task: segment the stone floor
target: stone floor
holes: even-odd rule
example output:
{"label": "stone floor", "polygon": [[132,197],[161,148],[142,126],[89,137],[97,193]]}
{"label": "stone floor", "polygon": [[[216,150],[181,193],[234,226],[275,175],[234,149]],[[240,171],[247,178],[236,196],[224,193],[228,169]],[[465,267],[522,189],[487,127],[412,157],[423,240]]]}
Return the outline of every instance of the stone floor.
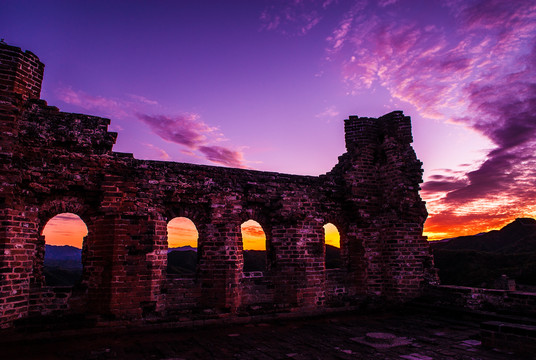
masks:
{"label": "stone floor", "polygon": [[50,340],[30,340],[0,343],[0,359],[6,359],[166,359],[291,359],[295,360],[310,359],[397,359],[417,360],[438,359],[531,359],[530,355],[522,356],[491,349],[484,349],[480,346],[478,321],[464,320],[436,313],[413,311],[393,311],[388,313],[350,314],[306,319],[282,320],[243,325],[215,326],[207,328],[185,328],[161,331],[141,332],[117,332],[99,335],[88,335]]}

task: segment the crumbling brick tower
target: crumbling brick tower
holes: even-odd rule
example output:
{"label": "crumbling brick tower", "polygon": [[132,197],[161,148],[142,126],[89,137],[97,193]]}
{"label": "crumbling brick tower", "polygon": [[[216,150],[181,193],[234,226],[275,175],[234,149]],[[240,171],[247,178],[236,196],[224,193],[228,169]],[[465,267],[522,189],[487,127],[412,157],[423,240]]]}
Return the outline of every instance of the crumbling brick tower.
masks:
{"label": "crumbling brick tower", "polygon": [[17,189],[15,184],[20,176],[20,171],[16,163],[16,155],[19,133],[18,121],[27,102],[40,97],[44,66],[34,54],[28,51],[23,53],[17,48],[9,47],[0,43],[0,180],[0,217],[1,221],[0,238],[0,325],[8,323],[26,313],[28,309],[30,278],[33,263],[28,255],[28,237],[36,230],[23,221],[24,206],[17,199],[21,194],[16,193]]}
{"label": "crumbling brick tower", "polygon": [[[117,134],[107,131],[110,120],[88,115],[65,113],[39,99],[44,66],[35,55],[2,43],[0,47],[0,224],[0,327],[10,327],[16,319],[53,314],[86,313],[113,319],[177,321],[210,315],[214,317],[278,312],[321,313],[332,307],[353,308],[371,298],[391,302],[406,301],[419,295],[426,284],[434,280],[433,261],[422,229],[427,213],[418,192],[422,176],[421,164],[413,152],[410,119],[398,111],[377,119],[350,117],[345,123],[347,151],[330,173],[316,177],[168,162],[137,160],[132,155],[112,152]],[[80,283],[69,289],[47,286],[43,273],[45,241],[42,231],[49,218],[64,212],[75,213],[89,228],[82,249],[83,275]],[[176,216],[188,217],[198,229],[198,261],[195,275],[167,274],[167,223]],[[240,225],[249,218],[261,223],[266,235],[266,270],[256,273],[245,273]],[[334,269],[326,268],[324,225],[331,222],[339,229],[341,240],[341,266]]]}
{"label": "crumbling brick tower", "polygon": [[364,247],[366,283],[367,291],[371,294],[388,296],[394,299],[402,299],[418,295],[421,290],[423,271],[431,282],[436,281],[435,273],[425,270],[433,268],[427,241],[422,235],[422,228],[427,216],[425,205],[418,192],[422,178],[421,162],[417,158],[411,145],[412,139],[410,118],[406,116],[400,111],[395,111],[376,119],[351,116],[345,122],[345,134],[347,153],[343,155],[331,174],[341,179],[350,213],[355,217],[350,231],[356,238],[361,239],[360,246]]}

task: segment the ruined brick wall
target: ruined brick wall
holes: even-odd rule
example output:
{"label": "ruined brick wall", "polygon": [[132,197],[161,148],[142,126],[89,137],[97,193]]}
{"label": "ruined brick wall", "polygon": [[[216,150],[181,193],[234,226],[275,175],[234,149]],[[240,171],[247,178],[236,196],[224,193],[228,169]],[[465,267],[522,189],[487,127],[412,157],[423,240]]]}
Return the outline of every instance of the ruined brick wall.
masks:
{"label": "ruined brick wall", "polygon": [[[404,301],[419,295],[423,287],[433,276],[433,261],[422,233],[426,211],[418,193],[422,176],[421,165],[411,147],[411,121],[400,112],[394,112],[377,119],[350,117],[346,122],[346,152],[330,173],[316,177],[177,163],[140,160],[112,150],[117,134],[107,131],[110,120],[86,115],[64,113],[38,99],[43,66],[34,55],[0,43],[0,118],[1,136],[0,242],[0,326],[9,327],[14,320],[36,314],[79,312],[129,319],[187,317],[197,314],[252,314],[277,311],[321,311],[330,307],[356,305],[372,296],[389,301]],[[47,287],[42,274],[44,247],[43,227],[50,218],[65,211],[79,215],[89,229],[82,248],[83,273],[81,282],[69,291]],[[197,271],[191,277],[166,274],[167,250],[167,222],[177,216],[189,217],[199,232]],[[243,249],[240,225],[249,218],[259,222],[267,236],[267,267],[264,272],[248,274],[243,271]],[[342,268],[325,270],[324,227],[327,222],[336,225],[341,235]]]}

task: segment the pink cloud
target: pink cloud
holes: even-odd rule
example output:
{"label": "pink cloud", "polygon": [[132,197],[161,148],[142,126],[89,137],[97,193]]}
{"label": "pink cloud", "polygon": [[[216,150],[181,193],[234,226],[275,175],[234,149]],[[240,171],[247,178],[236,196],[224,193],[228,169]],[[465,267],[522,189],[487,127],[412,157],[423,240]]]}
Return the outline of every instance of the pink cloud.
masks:
{"label": "pink cloud", "polygon": [[89,110],[99,110],[104,111],[110,115],[121,118],[126,116],[127,112],[124,110],[124,106],[119,101],[99,96],[90,95],[82,91],[75,91],[70,86],[60,88],[56,91],[58,98],[65,103],[81,107],[82,109]]}
{"label": "pink cloud", "polygon": [[394,4],[399,0],[379,0],[378,3],[379,6],[384,7]]}
{"label": "pink cloud", "polygon": [[[215,145],[226,140],[216,127],[211,127],[200,120],[199,114],[185,113],[176,116],[154,115],[147,115],[138,110],[148,106],[155,106],[159,103],[140,95],[128,94],[129,100],[110,99],[100,96],[94,96],[81,91],[75,91],[70,86],[58,89],[57,94],[60,100],[66,103],[77,106],[85,110],[92,110],[101,112],[111,117],[122,118],[135,116],[150,127],[152,131],[162,139],[186,147],[180,150],[182,154],[197,158],[202,157],[216,164],[244,168],[244,157],[242,152],[225,146]],[[144,144],[150,149],[162,160],[169,160],[170,156],[166,151],[151,144]],[[115,124],[113,126],[122,131],[122,126]]]}
{"label": "pink cloud", "polygon": [[158,105],[158,103],[156,100],[152,100],[147,98],[143,96],[133,94],[129,94],[129,97],[133,99],[135,101],[150,105]]}
{"label": "pink cloud", "polygon": [[[340,63],[343,77],[354,92],[366,91],[375,86],[382,86],[390,92],[392,97],[405,101],[415,106],[422,116],[455,122],[472,128],[492,140],[495,146],[477,168],[454,177],[433,178],[423,186],[423,194],[435,199],[427,204],[436,220],[442,211],[447,219],[465,216],[460,211],[447,213],[455,207],[478,213],[491,212],[501,216],[509,212],[531,212],[536,206],[533,189],[536,185],[536,180],[528,174],[536,164],[536,71],[536,3],[531,0],[508,1],[504,0],[477,1],[452,0],[430,7],[427,16],[433,21],[423,21],[420,13],[422,4],[409,0],[375,2],[371,0],[351,7],[328,39],[328,58]],[[487,201],[485,207],[472,206]],[[386,12],[382,5],[395,11]]]}
{"label": "pink cloud", "polygon": [[209,160],[215,163],[231,167],[241,168],[245,167],[243,163],[244,161],[242,152],[232,150],[224,147],[218,146],[201,146],[199,149],[206,157]]}
{"label": "pink cloud", "polygon": [[137,114],[138,118],[150,127],[155,134],[167,141],[184,146],[188,149],[181,152],[189,156],[196,156],[194,152],[199,151],[204,158],[214,163],[226,166],[242,168],[245,167],[243,153],[226,147],[213,144],[222,141],[222,137],[217,128],[211,127],[202,122],[198,114],[184,114],[172,117],[161,115],[154,116],[142,114]]}
{"label": "pink cloud", "polygon": [[336,106],[329,106],[322,112],[314,116],[321,119],[325,119],[328,122],[337,117],[341,114],[340,113],[335,107]]}
{"label": "pink cloud", "polygon": [[173,117],[170,117],[162,115],[153,116],[142,114],[138,114],[138,118],[150,127],[152,131],[163,139],[178,144],[183,145],[189,148],[197,148],[200,143],[204,143],[207,139],[206,134],[213,132],[215,128],[211,128],[199,120],[199,116],[196,114],[184,114]]}
{"label": "pink cloud", "polygon": [[166,161],[171,159],[170,155],[164,150],[152,144],[146,143],[148,144],[144,144],[146,147],[155,152],[158,154],[158,158],[162,160]]}
{"label": "pink cloud", "polygon": [[306,1],[294,1],[288,2],[281,6],[272,5],[267,7],[261,14],[260,19],[262,24],[261,29],[269,31],[276,31],[285,35],[305,35],[323,19],[320,13],[335,2],[332,0],[310,0]]}

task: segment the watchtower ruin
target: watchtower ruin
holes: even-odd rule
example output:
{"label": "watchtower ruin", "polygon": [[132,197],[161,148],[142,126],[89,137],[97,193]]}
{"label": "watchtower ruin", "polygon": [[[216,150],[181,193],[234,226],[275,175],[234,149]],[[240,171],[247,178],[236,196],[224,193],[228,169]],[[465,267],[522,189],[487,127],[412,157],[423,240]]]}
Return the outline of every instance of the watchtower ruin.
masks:
{"label": "watchtower ruin", "polygon": [[[61,112],[39,99],[44,66],[33,53],[1,43],[0,48],[0,240],[0,327],[10,327],[16,319],[51,314],[88,313],[113,319],[175,319],[194,318],[198,313],[231,316],[280,312],[321,313],[333,307],[350,308],[372,298],[389,302],[403,302],[420,295],[425,285],[435,279],[432,256],[422,231],[427,212],[418,192],[422,177],[421,164],[411,146],[412,139],[410,118],[396,110],[377,119],[351,116],[345,122],[346,151],[330,173],[316,177],[170,162],[139,160],[130,155],[111,151],[118,134],[107,131],[110,120],[93,116]],[[80,284],[68,289],[47,286],[43,276],[44,226],[51,217],[64,212],[75,213],[86,223],[88,230],[82,249],[83,273]],[[167,249],[166,222],[177,216],[186,216],[194,222],[198,231],[198,262],[195,275],[183,276],[166,273]],[[262,225],[267,239],[267,269],[259,274],[245,273],[240,224],[251,218]],[[324,230],[325,223],[335,224],[341,235],[341,267],[326,270]]]}

